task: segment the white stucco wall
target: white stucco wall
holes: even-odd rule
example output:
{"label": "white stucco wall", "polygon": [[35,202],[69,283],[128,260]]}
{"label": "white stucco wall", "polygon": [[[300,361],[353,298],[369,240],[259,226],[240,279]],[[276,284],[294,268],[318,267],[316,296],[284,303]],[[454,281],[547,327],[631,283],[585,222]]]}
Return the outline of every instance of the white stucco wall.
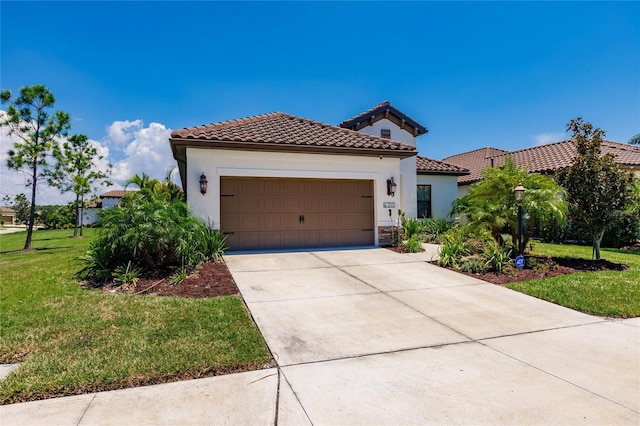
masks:
{"label": "white stucco wall", "polygon": [[106,197],[102,199],[102,209],[106,209],[114,207],[120,203],[121,198],[117,197]]}
{"label": "white stucco wall", "polygon": [[[221,176],[271,177],[298,178],[349,179],[373,180],[374,185],[374,213],[377,226],[391,226],[392,222],[389,217],[389,209],[383,206],[383,202],[395,202],[395,206],[392,210],[393,219],[397,220],[397,209],[408,210],[403,203],[409,196],[405,197],[405,193],[412,192],[415,201],[415,181],[412,188],[405,188],[406,183],[400,177],[400,159],[388,157],[373,157],[338,155],[284,153],[204,149],[200,148],[187,148],[187,201],[196,216],[206,221],[211,221],[216,229],[220,223],[220,202],[219,185]],[[386,182],[392,175],[398,185],[395,197],[388,196]],[[199,190],[199,177],[204,172],[208,181],[208,192],[203,196]],[[415,159],[414,161],[413,175],[415,180]],[[378,241],[377,229],[374,241]]]}
{"label": "white stucco wall", "polygon": [[416,162],[417,158],[415,156],[400,160],[401,180],[398,189],[402,198],[403,211],[406,217],[416,217],[417,211]]}
{"label": "white stucco wall", "polygon": [[359,130],[358,132],[380,137],[381,135],[381,129],[390,129],[391,133],[391,140],[401,142],[416,147],[416,138],[410,133],[402,129],[394,123],[386,119],[382,119],[370,125]]}
{"label": "white stucco wall", "polygon": [[458,186],[457,190],[457,194],[458,198],[461,198],[468,194],[471,184],[467,185],[464,185]]}
{"label": "white stucco wall", "polygon": [[417,175],[417,185],[431,185],[431,192],[432,214],[433,218],[447,218],[452,207],[452,203],[456,198],[458,189],[457,182],[457,176],[441,175]]}
{"label": "white stucco wall", "polygon": [[[93,208],[85,208],[83,211],[83,218],[82,222],[84,226],[89,225],[95,223],[97,220],[97,215],[100,210],[101,212],[101,209]],[[80,221],[78,221],[78,225],[80,225]]]}

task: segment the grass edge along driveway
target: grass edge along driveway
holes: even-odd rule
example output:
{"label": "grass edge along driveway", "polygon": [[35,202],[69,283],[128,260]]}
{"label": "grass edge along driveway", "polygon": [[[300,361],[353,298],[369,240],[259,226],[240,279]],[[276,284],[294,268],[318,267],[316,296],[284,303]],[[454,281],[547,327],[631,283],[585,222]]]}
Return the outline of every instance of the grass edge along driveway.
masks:
{"label": "grass edge along driveway", "polygon": [[76,258],[85,252],[96,231],[89,228],[82,239],[69,238],[70,230],[38,231],[34,233],[34,251],[27,253],[20,251],[24,242],[24,233],[0,235],[0,362],[21,362],[21,367],[0,383],[0,404],[11,403],[209,376],[231,372],[258,369],[271,362],[271,357],[262,336],[253,322],[240,297],[230,296],[212,299],[199,299],[111,294],[84,289],[72,278],[80,265]]}
{"label": "grass edge along driveway", "polygon": [[[602,249],[602,258],[614,262],[628,265],[630,269],[623,271],[584,272],[544,279],[506,284],[508,288],[545,300],[582,312],[598,316],[614,318],[628,318],[640,316],[640,252],[628,252],[612,249]],[[580,258],[591,259],[592,250],[591,246],[562,245],[558,244],[536,243],[532,254],[547,256]]]}

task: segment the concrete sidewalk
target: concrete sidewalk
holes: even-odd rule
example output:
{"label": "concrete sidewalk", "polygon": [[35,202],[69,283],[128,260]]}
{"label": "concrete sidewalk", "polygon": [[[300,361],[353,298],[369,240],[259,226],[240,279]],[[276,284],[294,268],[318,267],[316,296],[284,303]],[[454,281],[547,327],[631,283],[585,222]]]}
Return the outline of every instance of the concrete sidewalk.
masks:
{"label": "concrete sidewalk", "polygon": [[640,424],[640,317],[619,322],[589,316],[425,263],[438,253],[433,246],[426,253],[403,255],[383,249],[374,249],[228,255],[226,260],[251,312],[277,360],[279,368],[139,388],[0,406],[0,418],[2,425],[241,424],[321,425],[326,424]]}

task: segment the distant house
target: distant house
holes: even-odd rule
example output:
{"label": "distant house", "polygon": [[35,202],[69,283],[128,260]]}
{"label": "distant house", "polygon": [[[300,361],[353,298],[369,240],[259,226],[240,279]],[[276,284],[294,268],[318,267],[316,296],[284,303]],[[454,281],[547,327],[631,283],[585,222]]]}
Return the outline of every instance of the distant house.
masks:
{"label": "distant house", "polygon": [[[471,184],[481,179],[484,169],[504,164],[506,157],[511,156],[519,167],[527,166],[530,172],[545,173],[551,173],[571,165],[573,159],[577,154],[576,148],[571,140],[557,142],[514,151],[507,151],[495,148],[487,147],[447,157],[442,160],[469,170],[469,174],[458,177],[458,196],[465,196]],[[602,154],[613,154],[620,165],[631,169],[640,177],[640,147],[611,141],[603,141],[601,150]]]}
{"label": "distant house", "polygon": [[15,225],[16,223],[16,211],[13,209],[6,207],[0,207],[2,218],[2,222],[6,225]]}
{"label": "distant house", "polygon": [[123,196],[136,191],[126,190],[112,190],[102,194],[97,198],[86,203],[86,207],[83,211],[83,225],[90,225],[98,221],[98,213],[104,209],[108,209],[118,205]]}
{"label": "distant house", "polygon": [[[409,217],[446,216],[456,195],[457,177],[469,172],[461,167],[417,156],[416,138],[426,133],[428,129],[385,101],[335,126],[279,112],[172,131],[170,142],[174,157],[177,161],[186,199],[196,215],[211,221],[227,235],[228,245],[233,249],[251,249],[383,245],[391,242],[391,227],[396,224],[400,209]],[[208,183],[206,187],[200,187],[200,181]]]}

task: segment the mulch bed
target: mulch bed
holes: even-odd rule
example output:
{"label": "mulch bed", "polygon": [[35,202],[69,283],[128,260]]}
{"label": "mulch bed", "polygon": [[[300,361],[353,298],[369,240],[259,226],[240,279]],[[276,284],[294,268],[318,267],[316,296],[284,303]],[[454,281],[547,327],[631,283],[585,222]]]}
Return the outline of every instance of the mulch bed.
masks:
{"label": "mulch bed", "polygon": [[538,263],[546,263],[555,266],[548,268],[542,268],[530,269],[526,268],[519,270],[515,268],[511,268],[501,274],[491,272],[482,274],[476,274],[457,271],[466,275],[470,276],[495,284],[501,285],[514,282],[527,281],[576,273],[577,272],[585,272],[606,271],[608,270],[621,271],[629,269],[628,265],[615,263],[605,260],[591,260],[572,258],[553,257],[531,256],[538,260]]}
{"label": "mulch bed", "polygon": [[175,285],[171,283],[170,277],[160,277],[139,279],[134,287],[125,289],[112,284],[104,287],[104,291],[131,294],[166,296],[174,296],[190,298],[210,298],[229,295],[238,295],[239,291],[233,278],[226,265],[222,263],[207,262],[202,265],[196,274],[191,275],[180,283]]}
{"label": "mulch bed", "polygon": [[[617,271],[621,271],[629,269],[628,265],[611,262],[603,259],[599,261],[573,258],[534,256],[527,256],[527,258],[535,258],[539,265],[546,264],[550,267],[539,267],[534,269],[526,268],[519,270],[514,267],[507,270],[500,274],[492,272],[481,274],[470,273],[456,270],[457,272],[495,284],[501,285],[514,282],[527,281],[576,273],[577,272],[588,272],[612,270]],[[399,253],[407,253],[401,246],[396,247],[390,246],[386,249]],[[625,247],[624,250],[636,250],[640,251],[640,243],[632,247]],[[429,263],[437,265],[437,260]]]}

